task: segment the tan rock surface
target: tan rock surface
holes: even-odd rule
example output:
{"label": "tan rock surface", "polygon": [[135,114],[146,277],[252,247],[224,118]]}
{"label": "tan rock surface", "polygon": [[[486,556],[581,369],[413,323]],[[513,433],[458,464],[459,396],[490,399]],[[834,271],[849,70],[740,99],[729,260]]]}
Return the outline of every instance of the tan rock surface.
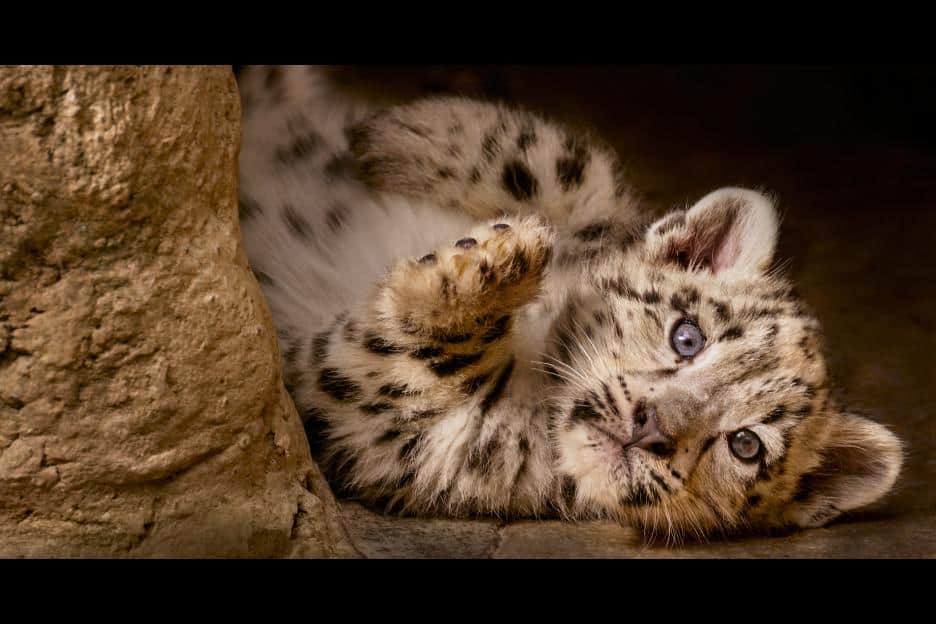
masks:
{"label": "tan rock surface", "polygon": [[79,67],[0,68],[0,556],[348,556],[356,554],[343,532],[334,501],[311,459],[301,423],[283,387],[271,319],[241,249],[236,207],[236,170],[240,110],[234,79],[229,68]]}

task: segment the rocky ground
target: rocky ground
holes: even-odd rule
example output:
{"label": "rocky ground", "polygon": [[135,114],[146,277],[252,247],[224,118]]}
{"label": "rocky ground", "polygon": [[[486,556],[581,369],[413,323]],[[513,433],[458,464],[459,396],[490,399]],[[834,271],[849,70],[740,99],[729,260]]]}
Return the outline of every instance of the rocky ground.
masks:
{"label": "rocky ground", "polygon": [[936,100],[932,70],[725,69],[583,68],[439,68],[348,69],[348,83],[397,99],[430,92],[462,92],[498,97],[528,106],[562,120],[589,125],[618,149],[650,204],[659,209],[688,202],[721,185],[759,186],[779,196],[784,218],[779,251],[806,300],[815,308],[826,329],[829,361],[838,393],[851,405],[890,427],[909,445],[905,469],[894,492],[876,505],[824,528],[783,537],[755,538],[671,547],[645,545],[633,530],[604,523],[457,521],[387,517],[346,501],[340,506],[347,529],[361,555],[373,557],[936,557],[936,421],[931,417],[936,400],[936,381],[930,359],[936,348],[936,209],[936,153],[929,111]]}

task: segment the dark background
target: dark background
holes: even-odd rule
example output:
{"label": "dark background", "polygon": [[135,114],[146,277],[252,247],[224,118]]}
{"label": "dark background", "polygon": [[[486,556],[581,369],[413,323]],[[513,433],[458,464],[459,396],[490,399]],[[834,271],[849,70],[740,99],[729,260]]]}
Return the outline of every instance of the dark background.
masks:
{"label": "dark background", "polygon": [[656,211],[691,202],[719,186],[738,185],[759,188],[776,195],[784,218],[778,253],[807,302],[815,308],[826,329],[828,359],[837,394],[849,405],[890,426],[908,444],[907,465],[894,493],[851,523],[886,521],[881,525],[909,536],[932,524],[936,503],[936,389],[936,371],[930,361],[936,349],[936,230],[936,68],[929,66],[347,66],[336,74],[349,87],[390,103],[429,94],[452,93],[499,99],[532,109],[558,121],[588,127],[615,147],[649,206]]}

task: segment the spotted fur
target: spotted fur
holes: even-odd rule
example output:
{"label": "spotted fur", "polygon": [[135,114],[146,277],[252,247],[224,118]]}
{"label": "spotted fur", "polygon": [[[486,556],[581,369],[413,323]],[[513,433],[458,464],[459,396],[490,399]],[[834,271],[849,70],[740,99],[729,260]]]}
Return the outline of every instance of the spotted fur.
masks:
{"label": "spotted fur", "polygon": [[[240,76],[245,108],[241,168],[240,215],[247,255],[268,299],[281,338],[286,377],[321,461],[339,491],[408,512],[516,516],[611,517],[673,538],[752,529],[816,526],[881,497],[892,487],[901,466],[901,443],[882,425],[844,411],[830,397],[819,324],[771,265],[779,225],[772,200],[758,192],[724,188],[652,222],[640,209],[609,149],[531,114],[460,98],[436,98],[378,111],[335,90],[326,68],[252,67]],[[701,352],[683,357],[670,342],[679,323],[691,323],[706,340]],[[742,459],[732,451],[732,435],[742,429],[755,433],[761,445],[756,456]]]}

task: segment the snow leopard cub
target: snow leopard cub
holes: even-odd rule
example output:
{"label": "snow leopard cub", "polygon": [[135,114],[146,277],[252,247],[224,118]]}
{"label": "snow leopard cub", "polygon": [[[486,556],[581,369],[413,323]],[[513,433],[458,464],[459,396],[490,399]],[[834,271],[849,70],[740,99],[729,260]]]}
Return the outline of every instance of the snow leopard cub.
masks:
{"label": "snow leopard cub", "polygon": [[609,150],[534,115],[463,98],[436,98],[376,111],[340,92],[320,67],[253,67],[240,75],[244,117],[240,179],[241,219],[247,255],[268,299],[279,334],[287,382],[333,484],[347,493],[410,512],[461,515],[608,517],[676,537],[751,529],[816,526],[884,495],[895,482],[903,458],[899,440],[880,424],[846,412],[829,399],[820,327],[771,266],[779,222],[771,198],[750,190],[724,187],[651,223],[646,220]]}

